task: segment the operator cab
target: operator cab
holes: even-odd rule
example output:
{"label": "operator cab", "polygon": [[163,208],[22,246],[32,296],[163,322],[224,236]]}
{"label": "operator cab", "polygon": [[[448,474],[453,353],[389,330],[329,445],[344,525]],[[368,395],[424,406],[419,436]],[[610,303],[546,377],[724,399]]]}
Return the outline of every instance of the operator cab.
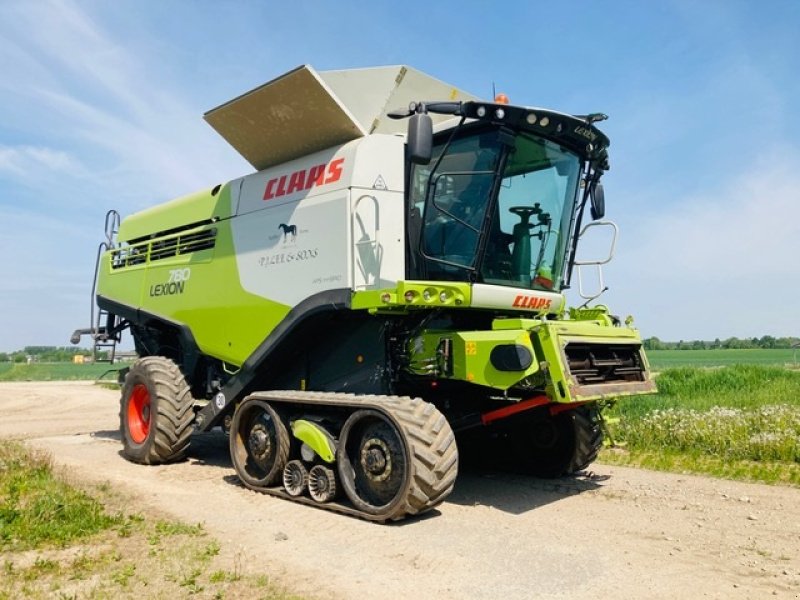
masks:
{"label": "operator cab", "polygon": [[[566,287],[576,231],[579,227],[584,206],[598,185],[599,178],[607,166],[608,138],[591,124],[605,116],[574,117],[555,112],[493,104],[471,102],[440,104],[462,117],[456,126],[433,135],[429,161],[410,156],[407,206],[409,279],[460,281],[557,292]],[[429,104],[423,109],[437,112],[437,104]],[[420,137],[418,123],[413,123],[415,138]]]}

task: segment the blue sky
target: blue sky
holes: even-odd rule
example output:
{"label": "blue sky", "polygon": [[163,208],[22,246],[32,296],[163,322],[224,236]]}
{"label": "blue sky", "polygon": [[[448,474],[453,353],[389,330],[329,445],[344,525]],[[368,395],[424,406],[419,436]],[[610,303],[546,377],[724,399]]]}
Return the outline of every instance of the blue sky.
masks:
{"label": "blue sky", "polygon": [[604,274],[610,289],[602,298],[619,315],[633,314],[643,334],[669,340],[800,334],[796,305],[800,299],[800,121],[794,113],[800,106],[800,3],[792,1],[630,1],[371,3],[188,1],[5,1],[0,4],[0,308],[0,351],[36,344],[66,345],[72,328],[88,325],[91,279],[105,211],[112,207],[124,214],[251,172],[249,166],[201,119],[204,112],[304,62],[322,70],[405,63],[478,95],[490,97],[492,82],[515,103],[580,113],[603,111],[612,117],[602,125],[611,138],[611,170],[605,178],[608,215],[622,227],[616,257]]}

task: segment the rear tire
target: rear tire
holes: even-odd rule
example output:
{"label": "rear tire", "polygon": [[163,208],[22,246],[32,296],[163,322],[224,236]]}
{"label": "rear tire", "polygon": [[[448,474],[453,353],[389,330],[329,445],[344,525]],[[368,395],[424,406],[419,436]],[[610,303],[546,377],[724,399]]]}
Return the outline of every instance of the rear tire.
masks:
{"label": "rear tire", "polygon": [[123,456],[130,461],[143,464],[159,464],[179,461],[183,459],[189,446],[194,418],[193,401],[189,386],[179,368],[172,360],[157,355],[138,359],[126,374],[120,401],[120,429],[123,445]]}

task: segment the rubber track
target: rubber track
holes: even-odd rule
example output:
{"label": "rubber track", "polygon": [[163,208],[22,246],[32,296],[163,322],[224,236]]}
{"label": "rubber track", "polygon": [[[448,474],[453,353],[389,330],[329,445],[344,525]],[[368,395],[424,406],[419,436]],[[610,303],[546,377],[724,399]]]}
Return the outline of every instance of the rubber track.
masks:
{"label": "rubber track", "polygon": [[397,427],[404,439],[409,452],[412,477],[405,498],[384,514],[367,514],[352,507],[349,503],[335,502],[321,504],[304,497],[291,497],[279,486],[263,488],[247,486],[254,490],[320,508],[341,512],[373,521],[397,520],[429,510],[442,502],[453,489],[458,471],[458,453],[454,434],[448,422],[435,406],[418,398],[395,396],[344,394],[340,393],[287,391],[254,392],[246,399],[255,398],[274,405],[289,404],[298,409],[298,405],[337,407],[353,412],[362,409],[373,409],[386,415]]}
{"label": "rubber track", "polygon": [[573,423],[575,435],[574,450],[573,456],[565,474],[572,474],[583,470],[595,461],[602,446],[603,435],[596,409],[583,407],[579,407],[573,411]]}
{"label": "rubber track", "polygon": [[193,402],[189,386],[177,365],[168,358],[157,356],[153,356],[139,359],[133,368],[143,368],[152,380],[157,396],[157,412],[151,420],[151,425],[156,427],[155,436],[146,456],[137,462],[152,465],[179,461],[183,459],[189,446],[194,421]]}

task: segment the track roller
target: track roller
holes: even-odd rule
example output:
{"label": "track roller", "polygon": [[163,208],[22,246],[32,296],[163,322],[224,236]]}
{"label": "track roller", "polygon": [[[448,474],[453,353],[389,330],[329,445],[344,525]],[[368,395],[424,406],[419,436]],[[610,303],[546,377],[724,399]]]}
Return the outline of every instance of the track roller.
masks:
{"label": "track roller", "polygon": [[335,472],[331,469],[322,465],[316,465],[308,472],[308,486],[309,494],[313,500],[319,503],[329,502],[335,498],[337,491],[336,477]]}
{"label": "track roller", "polygon": [[292,460],[287,463],[283,473],[283,482],[286,493],[293,497],[301,496],[307,488],[309,480],[309,474],[306,468],[300,460]]}

